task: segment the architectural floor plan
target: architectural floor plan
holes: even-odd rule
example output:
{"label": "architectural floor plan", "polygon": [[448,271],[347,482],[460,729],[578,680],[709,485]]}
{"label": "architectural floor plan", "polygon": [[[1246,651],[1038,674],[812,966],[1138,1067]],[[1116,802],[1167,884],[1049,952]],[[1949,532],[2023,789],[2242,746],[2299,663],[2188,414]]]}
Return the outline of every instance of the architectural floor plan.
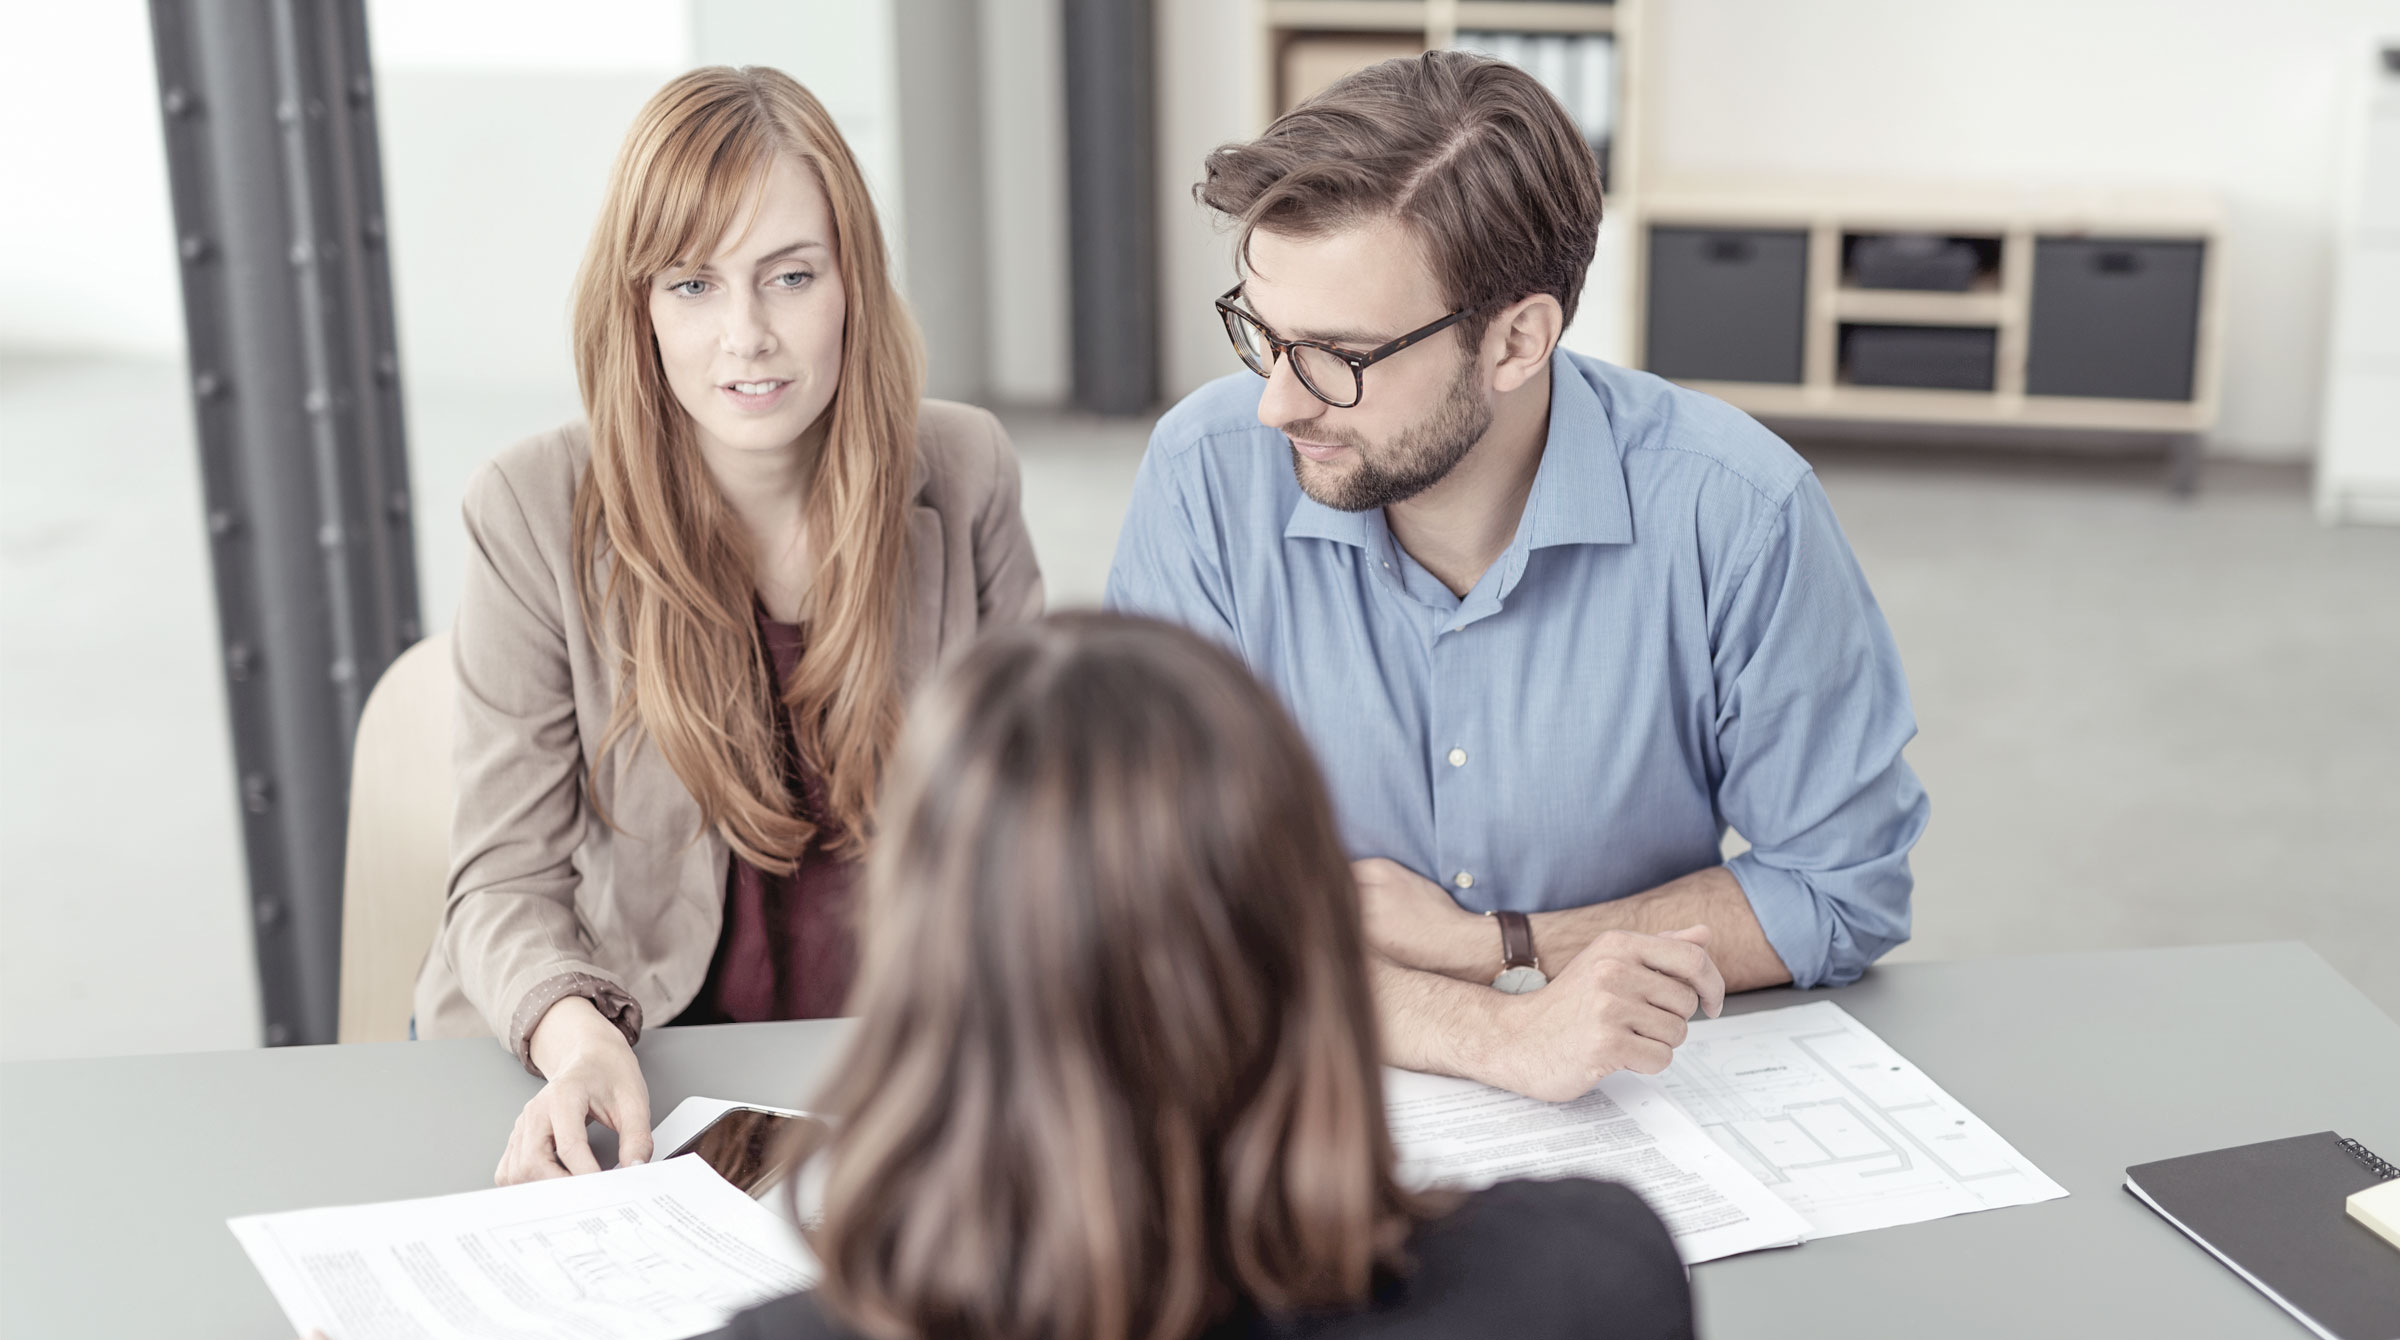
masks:
{"label": "architectural floor plan", "polygon": [[1668,1092],[1718,1144],[1809,1221],[1814,1238],[2062,1197],[2067,1193],[1994,1131],[1864,1026],[1830,1001],[1696,1022],[1661,1081]]}

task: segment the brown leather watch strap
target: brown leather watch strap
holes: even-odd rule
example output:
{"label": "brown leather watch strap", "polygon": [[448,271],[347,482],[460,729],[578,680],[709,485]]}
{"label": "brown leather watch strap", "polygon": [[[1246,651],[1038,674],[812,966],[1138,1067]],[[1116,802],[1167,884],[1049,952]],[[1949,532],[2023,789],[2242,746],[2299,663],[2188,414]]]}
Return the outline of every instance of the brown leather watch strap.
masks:
{"label": "brown leather watch strap", "polygon": [[1491,913],[1498,922],[1501,935],[1504,970],[1520,967],[1539,969],[1529,916],[1521,911],[1503,910]]}

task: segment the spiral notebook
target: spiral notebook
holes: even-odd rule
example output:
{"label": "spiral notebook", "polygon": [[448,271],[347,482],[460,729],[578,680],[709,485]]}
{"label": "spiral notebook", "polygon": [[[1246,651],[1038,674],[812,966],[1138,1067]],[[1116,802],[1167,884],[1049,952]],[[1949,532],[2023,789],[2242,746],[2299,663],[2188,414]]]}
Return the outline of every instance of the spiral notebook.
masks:
{"label": "spiral notebook", "polygon": [[2400,1253],[2344,1211],[2347,1196],[2400,1177],[2400,1170],[2358,1143],[2329,1131],[2136,1165],[2126,1170],[2125,1188],[2325,1340],[2400,1340]]}

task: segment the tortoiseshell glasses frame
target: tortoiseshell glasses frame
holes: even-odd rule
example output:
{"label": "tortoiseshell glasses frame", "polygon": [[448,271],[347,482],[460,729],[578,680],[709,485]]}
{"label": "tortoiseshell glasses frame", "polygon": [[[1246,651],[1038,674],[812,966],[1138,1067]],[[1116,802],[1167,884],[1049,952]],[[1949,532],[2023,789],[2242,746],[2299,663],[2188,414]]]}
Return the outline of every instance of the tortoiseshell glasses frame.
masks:
{"label": "tortoiseshell glasses frame", "polygon": [[[1240,358],[1248,368],[1262,377],[1271,377],[1275,361],[1289,359],[1302,386],[1326,405],[1337,408],[1355,407],[1363,397],[1363,375],[1367,367],[1419,343],[1473,314],[1478,308],[1460,309],[1362,354],[1315,340],[1285,340],[1275,335],[1254,315],[1235,304],[1243,288],[1239,283],[1218,298],[1215,305]],[[1347,398],[1342,398],[1342,368],[1347,370]]]}

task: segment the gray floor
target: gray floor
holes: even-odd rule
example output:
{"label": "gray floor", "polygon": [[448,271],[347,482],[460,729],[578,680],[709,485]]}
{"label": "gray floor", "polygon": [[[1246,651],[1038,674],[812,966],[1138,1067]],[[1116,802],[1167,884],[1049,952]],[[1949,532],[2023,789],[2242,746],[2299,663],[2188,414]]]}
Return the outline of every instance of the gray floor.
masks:
{"label": "gray floor", "polygon": [[[1918,851],[1917,938],[1895,957],[1950,958],[2051,950],[2284,938],[2305,939],[2389,1012],[2400,1016],[2400,649],[2400,531],[2318,529],[2298,471],[2215,464],[2196,502],[2169,499],[2150,462],[1889,445],[1811,450],[1907,659],[1923,731],[1910,754],[1935,798],[1935,823]],[[259,1032],[187,410],[173,365],[0,360],[0,1058],[252,1046]],[[1135,422],[1008,414],[1025,462],[1025,505],[1055,605],[1096,601],[1146,427]],[[571,414],[572,398],[550,391],[413,387],[410,409],[427,618],[446,622],[458,579],[455,500],[469,470],[495,447]]]}

